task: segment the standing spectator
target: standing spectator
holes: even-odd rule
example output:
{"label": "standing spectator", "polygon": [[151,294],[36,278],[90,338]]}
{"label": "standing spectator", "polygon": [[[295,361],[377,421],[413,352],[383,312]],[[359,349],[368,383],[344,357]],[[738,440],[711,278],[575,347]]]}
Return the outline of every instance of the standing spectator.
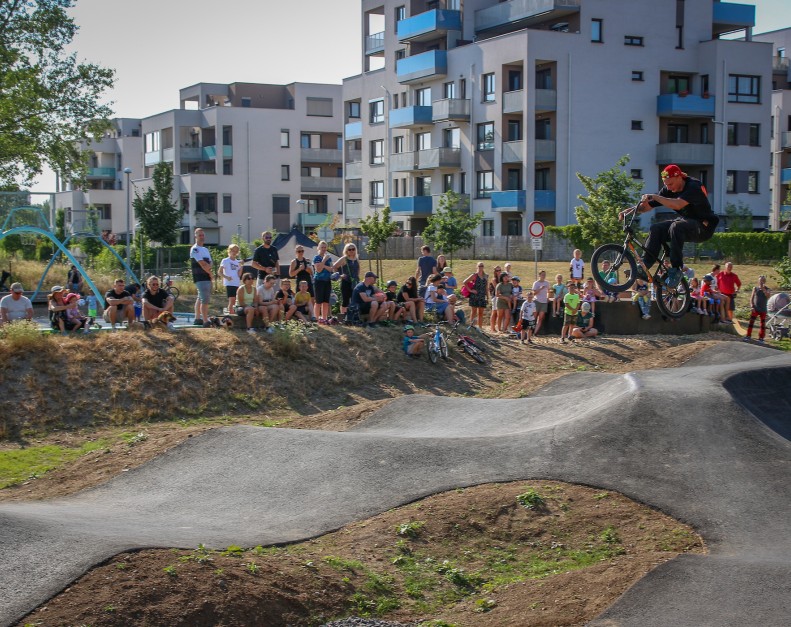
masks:
{"label": "standing spectator", "polygon": [[412,312],[413,318],[417,324],[423,324],[425,309],[425,298],[418,296],[417,279],[414,277],[409,277],[405,283],[398,292],[397,299],[397,303],[402,303],[407,307],[410,303],[413,308]]}
{"label": "standing spectator", "polygon": [[495,295],[496,303],[495,307],[496,317],[496,330],[502,333],[507,333],[510,320],[510,316],[512,296],[512,287],[509,280],[509,276],[506,272],[502,272],[500,276],[500,281],[497,286]]}
{"label": "standing spectator", "polygon": [[318,243],[317,252],[313,260],[313,269],[314,273],[313,278],[315,302],[314,315],[318,320],[318,324],[327,324],[330,317],[331,308],[330,301],[332,290],[331,276],[332,274],[332,259],[327,253],[328,244],[323,240]]}
{"label": "standing spectator", "polygon": [[442,274],[443,274],[444,268],[448,265],[447,260],[444,254],[439,254],[436,258],[436,272]]}
{"label": "standing spectator", "polygon": [[570,266],[569,270],[571,279],[577,283],[578,288],[581,287],[584,279],[584,261],[582,258],[582,251],[576,248],[573,252],[573,257],[570,262]]}
{"label": "standing spectator", "polygon": [[758,341],[763,343],[765,336],[765,324],[767,312],[767,306],[770,295],[770,291],[766,286],[766,277],[762,274],[758,279],[758,285],[753,288],[750,300],[751,313],[747,331],[744,341],[750,341],[756,317],[760,319],[760,325]]}
{"label": "standing spectator", "polygon": [[718,290],[725,297],[725,305],[726,319],[732,321],[735,304],[735,298],[741,286],[741,281],[737,274],[733,272],[733,263],[727,262],[723,271],[716,276]]}
{"label": "standing spectator", "polygon": [[[253,283],[254,279],[251,273],[244,273],[242,280],[243,284],[237,289],[237,293],[235,299],[235,308],[234,313],[238,316],[244,316],[248,333],[252,335],[256,333],[253,323],[255,315],[261,309],[258,291]],[[266,315],[263,319],[266,320]]]}
{"label": "standing spectator", "polygon": [[567,338],[572,341],[574,339],[571,335],[573,328],[576,324],[576,317],[579,309],[580,301],[580,297],[577,291],[577,286],[575,280],[569,280],[567,283],[568,292],[564,297],[564,324],[561,331],[561,342],[565,344],[567,342]]}
{"label": "standing spectator", "polygon": [[77,269],[75,265],[71,265],[67,275],[67,282],[68,288],[71,292],[79,294],[81,293],[83,284],[83,279],[80,272]]}
{"label": "standing spectator", "polygon": [[277,322],[282,318],[283,310],[276,293],[276,277],[273,275],[267,275],[264,280],[263,284],[257,288],[259,313],[264,322]]}
{"label": "standing spectator", "polygon": [[242,262],[238,258],[240,247],[235,244],[231,244],[228,248],[228,256],[221,261],[219,268],[219,273],[226,291],[226,295],[228,299],[227,310],[230,315],[235,311],[236,294],[241,284],[242,268]]}
{"label": "standing spectator", "polygon": [[314,295],[313,286],[313,270],[311,262],[304,257],[305,250],[302,245],[297,245],[295,249],[295,258],[291,260],[289,270],[289,276],[297,281],[298,290],[303,280],[308,284],[308,290],[312,299]]}
{"label": "standing spectator", "polygon": [[272,234],[269,230],[262,233],[262,244],[255,249],[251,263],[251,267],[258,271],[257,282],[257,287],[261,286],[268,275],[278,276],[279,270],[279,254],[277,249],[272,246]]}
{"label": "standing spectator", "polygon": [[538,335],[548,311],[548,292],[551,284],[546,279],[546,272],[542,269],[539,273],[539,279],[535,281],[532,287],[535,296],[536,310],[537,316],[536,327],[534,335]]}
{"label": "standing spectator", "polygon": [[[166,311],[173,313],[174,309],[174,299],[168,292],[160,288],[160,284],[159,280],[156,276],[152,276],[147,281],[147,288],[142,295],[142,310],[143,319],[148,322],[152,322],[162,313]],[[169,328],[172,328],[172,323],[168,323]]]}
{"label": "standing spectator", "polygon": [[478,262],[476,272],[465,278],[464,283],[469,291],[469,304],[471,308],[471,316],[470,325],[475,327],[477,319],[477,326],[481,328],[485,309],[487,304],[488,297],[487,292],[488,278],[484,271],[485,266],[483,262]]}
{"label": "standing spectator", "polygon": [[18,320],[32,320],[33,314],[32,304],[28,297],[23,295],[24,290],[21,283],[15,282],[10,287],[11,293],[0,299],[0,326]]}
{"label": "standing spectator", "polygon": [[134,308],[134,300],[130,293],[125,289],[125,280],[120,278],[115,280],[113,288],[105,293],[105,299],[106,305],[104,313],[104,321],[111,323],[112,330],[116,330],[116,325],[124,319],[129,323],[133,323],[135,319]]}
{"label": "standing spectator", "polygon": [[194,325],[199,326],[210,327],[209,316],[209,309],[212,287],[212,279],[211,254],[204,245],[205,239],[205,234],[202,228],[196,228],[194,232],[195,242],[190,251],[192,277],[197,290],[197,296],[194,307],[195,313]]}
{"label": "standing spectator", "polygon": [[422,298],[425,293],[428,280],[437,273],[437,261],[430,253],[430,246],[424,245],[421,250],[423,255],[418,258],[415,276],[419,281],[419,294]]}
{"label": "standing spectator", "polygon": [[490,299],[492,310],[490,320],[490,328],[491,332],[496,332],[497,312],[497,300],[496,293],[497,287],[500,283],[501,275],[503,271],[499,266],[495,266],[493,270],[493,274],[488,283],[488,295]]}
{"label": "standing spectator", "polygon": [[341,288],[341,313],[345,314],[350,303],[354,287],[360,282],[359,276],[360,270],[360,266],[356,246],[352,243],[348,243],[344,246],[343,255],[333,266],[333,270],[340,272]]}
{"label": "standing spectator", "polygon": [[525,299],[521,307],[519,316],[521,321],[521,343],[524,344],[526,339],[529,344],[533,344],[532,338],[534,334],[536,322],[535,323],[536,313],[535,304],[533,300],[533,294],[532,290],[527,290],[525,294]]}
{"label": "standing spectator", "polygon": [[581,310],[577,315],[576,325],[572,330],[572,337],[577,339],[588,338],[593,338],[597,336],[598,330],[593,326],[595,314],[591,310],[591,306],[589,302],[582,302],[581,306]]}
{"label": "standing spectator", "polygon": [[453,271],[450,266],[446,266],[442,271],[444,282],[446,286],[446,290],[448,295],[454,295],[458,284],[457,279],[453,275]]}
{"label": "standing spectator", "polygon": [[365,275],[363,281],[358,283],[353,292],[350,304],[359,308],[360,316],[368,314],[368,326],[373,327],[378,321],[383,320],[387,313],[387,306],[382,306],[386,301],[386,296],[375,286],[375,282],[378,277],[374,272],[368,271]]}
{"label": "standing spectator", "polygon": [[552,287],[553,291],[553,317],[559,317],[562,313],[563,298],[567,292],[567,288],[563,282],[562,274],[558,274],[555,278],[556,282]]}

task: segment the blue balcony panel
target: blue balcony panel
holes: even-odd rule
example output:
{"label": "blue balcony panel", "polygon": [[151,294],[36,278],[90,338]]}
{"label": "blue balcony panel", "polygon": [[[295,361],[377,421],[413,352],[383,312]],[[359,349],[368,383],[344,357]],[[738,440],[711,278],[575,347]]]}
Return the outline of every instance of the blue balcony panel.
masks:
{"label": "blue balcony panel", "polygon": [[657,115],[660,117],[708,117],[713,118],[715,114],[715,105],[716,99],[713,97],[704,98],[700,96],[692,95],[681,96],[677,94],[662,94],[657,97]]}
{"label": "blue balcony panel", "polygon": [[390,198],[390,208],[392,213],[402,215],[428,215],[432,214],[433,201],[432,196],[413,196],[409,197],[404,197]]}
{"label": "blue balcony panel", "polygon": [[726,2],[713,2],[713,9],[712,30],[714,35],[720,35],[736,31],[755,26],[755,6],[751,5]]}
{"label": "blue balcony panel", "polygon": [[409,128],[417,126],[429,125],[433,124],[433,112],[431,106],[412,106],[398,109],[394,109],[389,112],[389,123],[391,128]]}
{"label": "blue balcony panel", "polygon": [[399,21],[397,25],[397,37],[400,42],[429,40],[445,34],[449,31],[458,31],[462,30],[461,21],[461,12],[456,10],[433,9]]}
{"label": "blue balcony panel", "polygon": [[445,76],[447,73],[447,51],[443,50],[432,50],[417,55],[404,58],[397,61],[396,72],[399,83],[407,83],[419,81],[428,78]]}
{"label": "blue balcony panel", "polygon": [[791,168],[784,168],[781,172],[781,183],[785,185],[786,184],[791,184]]}
{"label": "blue balcony panel", "polygon": [[302,227],[316,227],[322,225],[327,221],[328,215],[327,213],[298,213],[298,224]]}
{"label": "blue balcony panel", "polygon": [[549,190],[536,190],[534,193],[534,207],[535,211],[541,211],[545,212],[550,211],[555,211],[556,207],[556,192]]}
{"label": "blue balcony panel", "polygon": [[353,122],[345,124],[344,135],[344,139],[347,140],[362,139],[362,122]]}
{"label": "blue balcony panel", "polygon": [[92,179],[114,179],[116,175],[116,169],[112,167],[96,167],[92,168],[89,168],[87,178]]}
{"label": "blue balcony panel", "polygon": [[567,22],[569,16],[580,12],[580,0],[509,0],[486,8],[475,11],[474,28],[476,33],[485,32],[487,36],[524,28],[534,24],[550,21],[561,21],[565,17]]}
{"label": "blue balcony panel", "polygon": [[526,208],[526,190],[510,190],[508,191],[493,191],[490,196],[491,200],[491,207],[494,212],[523,212]]}

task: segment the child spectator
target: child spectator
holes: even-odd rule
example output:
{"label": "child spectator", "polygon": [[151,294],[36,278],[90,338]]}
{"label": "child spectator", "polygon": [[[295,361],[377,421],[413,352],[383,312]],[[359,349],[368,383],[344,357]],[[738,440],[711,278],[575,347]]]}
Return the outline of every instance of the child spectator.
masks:
{"label": "child spectator", "polygon": [[770,294],[770,290],[766,286],[766,277],[762,274],[758,279],[758,285],[753,288],[750,299],[751,314],[746,336],[743,341],[750,341],[756,317],[760,319],[760,326],[758,340],[761,344],[764,342],[765,332],[765,323],[767,312],[767,305]]}
{"label": "child spectator", "polygon": [[446,290],[448,295],[454,295],[458,285],[457,279],[453,275],[452,267],[446,266],[442,273],[444,277],[444,282],[446,285]]}
{"label": "child spectator", "polygon": [[416,321],[414,315],[414,302],[406,300],[399,302],[398,283],[394,279],[387,282],[385,294],[388,304],[391,308],[390,313],[390,320],[395,321],[402,320],[414,324]]}
{"label": "child spectator", "polygon": [[593,278],[588,278],[585,282],[581,297],[583,302],[589,303],[591,311],[595,314],[595,304],[598,298],[603,298],[604,296],[602,292],[595,286]]}
{"label": "child spectator", "polygon": [[708,274],[703,277],[703,284],[701,287],[701,296],[709,303],[709,314],[714,316],[714,323],[727,322],[725,318],[723,298],[721,294],[713,289],[714,279],[712,275]]}
{"label": "child spectator", "polygon": [[556,282],[552,287],[554,295],[553,304],[553,317],[559,317],[562,313],[563,298],[567,292],[567,288],[563,282],[562,274],[558,274],[555,278]]}
{"label": "child spectator", "polygon": [[80,298],[78,293],[70,293],[65,296],[63,301],[66,306],[65,315],[66,313],[66,325],[69,329],[75,331],[81,329],[86,333],[89,331],[88,324],[88,318],[82,315],[78,308]]}
{"label": "child spectator", "polygon": [[298,309],[294,303],[294,293],[291,289],[291,281],[285,277],[281,282],[280,290],[276,291],[275,298],[284,313],[284,320],[288,322]]}
{"label": "child spectator", "polygon": [[277,297],[277,292],[275,287],[276,279],[275,275],[266,275],[261,284],[257,289],[259,314],[264,322],[277,322],[282,318],[283,309]]}
{"label": "child spectator", "polygon": [[536,318],[536,308],[533,299],[533,291],[528,289],[525,293],[525,299],[521,307],[519,314],[521,321],[521,331],[520,335],[521,343],[524,344],[526,339],[529,344],[534,344],[532,338],[535,330]]}
{"label": "child spectator", "polygon": [[568,293],[564,297],[564,323],[561,332],[561,342],[565,344],[567,341],[567,336],[572,342],[574,338],[571,335],[572,330],[576,323],[576,317],[579,309],[580,301],[580,297],[577,291],[577,286],[575,281],[569,280],[567,284]]}
{"label": "child spectator", "polygon": [[411,325],[406,325],[404,328],[404,337],[402,345],[404,351],[408,356],[415,357],[419,357],[424,348],[424,340],[420,337],[415,337],[415,328]]}
{"label": "child spectator", "polygon": [[695,304],[692,309],[693,312],[702,315],[706,315],[705,304],[704,299],[701,295],[700,283],[697,278],[693,277],[689,279],[690,294],[693,299]]}
{"label": "child spectator", "polygon": [[[611,270],[611,263],[607,260],[603,260],[602,263],[601,275],[605,282],[609,284],[613,284],[618,280],[615,272]],[[618,299],[618,295],[614,292],[605,290],[603,293],[603,299],[606,302],[614,302]]]}
{"label": "child spectator", "polygon": [[440,318],[444,318],[449,323],[453,321],[455,314],[455,308],[449,301],[445,291],[445,286],[441,283],[442,277],[439,273],[429,279],[430,283],[427,288],[426,293],[426,304],[429,309],[433,309]]}
{"label": "child spectator", "polygon": [[[245,273],[242,278],[243,284],[237,290],[234,300],[234,311],[238,317],[245,316],[247,331],[250,335],[257,333],[253,327],[253,321],[255,316],[261,309],[265,309],[260,306],[260,302],[259,293],[254,284],[254,279],[251,273]],[[262,317],[266,322],[266,314]]]}
{"label": "child spectator", "polygon": [[238,257],[240,250],[239,246],[235,244],[231,244],[228,248],[228,256],[220,262],[219,270],[219,274],[222,279],[225,288],[228,301],[227,309],[228,313],[234,312],[237,292],[241,284],[242,264]]}
{"label": "child spectator", "polygon": [[595,315],[591,310],[590,303],[584,301],[581,305],[581,310],[577,315],[576,326],[573,328],[572,333],[573,338],[579,339],[586,338],[593,338],[597,336],[598,330],[593,326]]}
{"label": "child spectator", "polygon": [[536,305],[537,318],[536,327],[534,335],[539,333],[548,311],[548,295],[550,284],[546,279],[546,272],[542,269],[539,273],[539,279],[533,283],[532,290],[534,293],[534,301]]}
{"label": "child spectator", "polygon": [[521,280],[519,276],[513,276],[511,280],[512,288],[511,306],[512,318],[514,318],[514,323],[517,322],[516,318],[517,318],[523,300],[522,296],[523,290],[520,284]]}
{"label": "child spectator", "polygon": [[648,283],[644,280],[638,277],[637,276],[632,291],[633,294],[632,299],[633,303],[639,307],[643,319],[650,319],[651,297],[649,290]]}
{"label": "child spectator", "polygon": [[582,251],[576,248],[573,252],[573,257],[570,262],[570,268],[569,268],[571,280],[575,281],[578,287],[581,287],[584,277],[584,261],[582,258]]}
{"label": "child spectator", "polygon": [[307,280],[300,280],[298,286],[298,290],[294,298],[294,305],[296,308],[295,314],[300,321],[305,322],[310,321],[311,315],[311,305],[312,297],[308,289],[309,285]]}

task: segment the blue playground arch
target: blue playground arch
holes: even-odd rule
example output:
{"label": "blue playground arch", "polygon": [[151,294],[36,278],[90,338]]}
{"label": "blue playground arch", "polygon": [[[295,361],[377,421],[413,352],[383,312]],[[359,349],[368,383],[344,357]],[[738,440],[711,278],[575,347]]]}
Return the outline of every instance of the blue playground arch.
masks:
{"label": "blue playground arch", "polygon": [[[7,236],[18,234],[33,234],[47,238],[57,247],[57,251],[50,260],[32,296],[34,300],[42,287],[48,273],[60,254],[64,255],[77,269],[98,301],[104,308],[105,303],[103,294],[97,288],[84,268],[68,249],[68,244],[74,237],[89,237],[98,239],[105,248],[109,249],[123,267],[127,275],[135,282],[140,282],[135,274],[113,247],[97,234],[88,232],[80,232],[69,235],[64,242],[59,241],[51,230],[49,222],[41,208],[33,206],[24,206],[11,209],[0,230],[0,240]],[[27,224],[17,224],[17,215],[23,212],[33,212],[32,221],[29,213],[25,217]]]}

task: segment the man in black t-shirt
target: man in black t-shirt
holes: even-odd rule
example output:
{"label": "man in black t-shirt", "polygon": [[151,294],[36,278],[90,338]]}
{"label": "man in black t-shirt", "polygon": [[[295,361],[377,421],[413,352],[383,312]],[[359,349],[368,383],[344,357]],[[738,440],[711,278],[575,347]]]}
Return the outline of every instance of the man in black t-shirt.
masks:
{"label": "man in black t-shirt", "polygon": [[122,279],[117,279],[114,283],[114,288],[105,293],[105,298],[106,306],[104,314],[105,321],[109,322],[114,329],[117,323],[124,319],[129,323],[133,322],[135,318],[134,313],[134,301],[132,296],[125,288],[125,281]]}
{"label": "man in black t-shirt", "polygon": [[171,295],[160,287],[159,280],[157,277],[151,277],[147,282],[147,288],[142,295],[143,315],[143,319],[150,322],[156,319],[159,315],[165,311],[173,313],[174,307],[174,301]]}
{"label": "man in black t-shirt", "polygon": [[[653,224],[650,229],[643,261],[648,269],[656,262],[663,242],[670,241],[670,257],[671,267],[665,281],[668,287],[673,288],[677,286],[682,276],[683,256],[683,246],[685,242],[702,242],[711,238],[720,219],[712,210],[705,188],[699,180],[690,177],[677,166],[670,164],[661,173],[664,185],[658,194],[644,194],[635,209],[641,213],[647,212],[656,207],[663,206],[676,212],[681,216],[672,220]],[[632,212],[628,209],[619,213],[619,220]]]}
{"label": "man in black t-shirt", "polygon": [[263,243],[254,250],[251,266],[258,271],[258,277],[257,286],[260,287],[263,283],[266,276],[271,274],[277,277],[279,268],[279,257],[278,250],[271,245],[272,239],[272,233],[267,231],[262,234]]}

